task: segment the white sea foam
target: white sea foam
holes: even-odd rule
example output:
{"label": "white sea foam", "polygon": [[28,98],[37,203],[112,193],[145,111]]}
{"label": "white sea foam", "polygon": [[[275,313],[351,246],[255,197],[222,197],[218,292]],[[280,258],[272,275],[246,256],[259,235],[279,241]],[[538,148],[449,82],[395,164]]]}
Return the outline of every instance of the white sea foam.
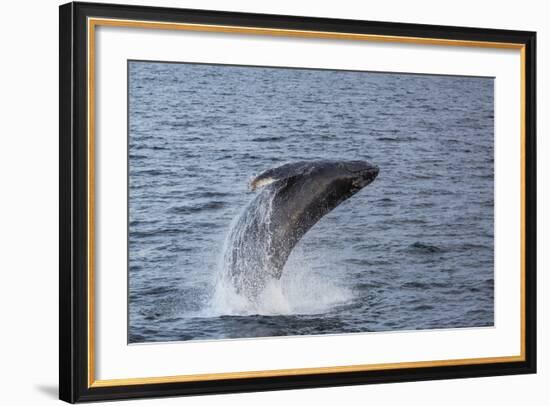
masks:
{"label": "white sea foam", "polygon": [[224,315],[294,315],[321,314],[326,313],[336,306],[347,303],[352,300],[353,295],[351,290],[338,284],[338,282],[316,273],[299,257],[301,252],[299,250],[287,264],[280,280],[270,279],[256,300],[252,301],[243,295],[239,294],[229,279],[223,277],[223,273],[218,276],[214,294],[211,299],[209,306],[204,310],[203,315],[209,317]]}

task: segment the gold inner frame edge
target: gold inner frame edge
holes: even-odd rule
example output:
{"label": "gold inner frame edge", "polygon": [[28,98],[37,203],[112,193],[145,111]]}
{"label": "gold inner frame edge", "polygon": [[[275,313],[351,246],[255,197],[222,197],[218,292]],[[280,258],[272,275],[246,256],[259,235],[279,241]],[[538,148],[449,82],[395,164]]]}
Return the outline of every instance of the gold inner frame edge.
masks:
{"label": "gold inner frame edge", "polygon": [[[87,35],[88,127],[88,268],[87,272],[88,314],[88,388],[136,385],[251,378],[288,376],[386,370],[405,368],[418,368],[483,364],[490,364],[526,361],[525,285],[525,149],[526,128],[525,124],[526,96],[525,75],[526,53],[525,44],[515,43],[463,40],[333,32],[282,29],[236,26],[161,22],[102,18],[87,18]],[[95,288],[95,252],[94,248],[95,234],[95,208],[94,204],[95,174],[95,26],[123,27],[241,34],[326,39],[334,39],[444,46],[456,46],[520,50],[520,56],[520,188],[520,307],[520,354],[511,356],[388,363],[322,367],[215,373],[99,380],[95,380],[95,338],[94,334],[95,318],[94,312]]]}

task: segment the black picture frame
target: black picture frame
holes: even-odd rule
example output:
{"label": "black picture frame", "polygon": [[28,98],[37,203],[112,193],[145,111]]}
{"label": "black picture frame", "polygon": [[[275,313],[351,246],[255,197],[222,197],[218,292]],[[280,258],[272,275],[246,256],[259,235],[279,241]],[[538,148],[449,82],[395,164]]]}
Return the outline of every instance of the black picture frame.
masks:
{"label": "black picture frame", "polygon": [[[244,392],[410,381],[536,373],[536,58],[536,36],[535,32],[396,23],[227,12],[72,2],[59,7],[60,100],[59,111],[60,141],[59,180],[60,184],[59,225],[60,230],[59,275],[59,395],[60,399],[72,403],[76,402],[168,396]],[[88,17],[267,28],[272,29],[331,32],[464,41],[476,41],[519,44],[524,49],[524,140],[525,156],[524,215],[523,222],[525,231],[524,250],[524,359],[512,362],[480,363],[348,372],[342,372],[181,382],[152,383],[95,387],[89,383],[88,321],[88,241],[87,134],[88,116],[87,99],[87,21]]]}

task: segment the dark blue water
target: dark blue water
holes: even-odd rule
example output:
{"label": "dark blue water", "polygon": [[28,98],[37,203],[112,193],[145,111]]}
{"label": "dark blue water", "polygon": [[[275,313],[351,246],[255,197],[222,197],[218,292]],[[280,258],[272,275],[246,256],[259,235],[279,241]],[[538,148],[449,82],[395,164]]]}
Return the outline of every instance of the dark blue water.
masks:
{"label": "dark blue water", "polygon": [[[438,76],[138,62],[129,62],[129,339],[130,343],[187,340],[491,326],[494,319],[493,228],[493,103],[493,79]],[[246,184],[255,174],[288,161],[324,159],[365,159],[381,167],[377,180],[331,212],[309,231],[291,254],[279,285],[271,287],[258,315],[234,298],[227,297],[217,282],[225,237],[234,218],[254,196]]]}

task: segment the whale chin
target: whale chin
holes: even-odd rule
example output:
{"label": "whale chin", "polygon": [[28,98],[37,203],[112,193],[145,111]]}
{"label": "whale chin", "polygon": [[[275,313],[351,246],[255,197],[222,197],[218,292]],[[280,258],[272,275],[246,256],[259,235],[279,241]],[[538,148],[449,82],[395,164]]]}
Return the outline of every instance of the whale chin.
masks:
{"label": "whale chin", "polygon": [[379,168],[365,161],[325,160],[291,162],[262,172],[250,182],[250,188],[258,192],[234,222],[227,238],[223,260],[222,278],[228,279],[238,294],[244,296],[250,301],[255,302],[270,279],[280,279],[285,263],[296,244],[322,217],[369,184],[378,176]]}

